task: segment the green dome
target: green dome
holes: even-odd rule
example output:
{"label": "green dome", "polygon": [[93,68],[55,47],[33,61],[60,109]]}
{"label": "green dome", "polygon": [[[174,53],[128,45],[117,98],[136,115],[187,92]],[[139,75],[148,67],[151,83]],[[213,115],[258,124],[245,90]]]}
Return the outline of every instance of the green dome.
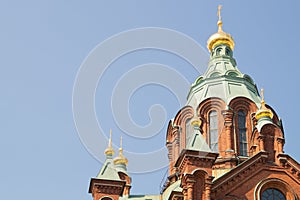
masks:
{"label": "green dome", "polygon": [[192,85],[188,95],[188,99],[187,104],[194,107],[198,105],[205,100],[211,98],[220,98],[228,105],[233,98],[240,97],[244,97],[249,99],[255,103],[260,108],[260,97],[256,85],[250,76],[245,74],[241,73],[236,66],[236,62],[232,55],[232,50],[225,44],[221,44],[212,49],[210,61],[209,61],[207,70],[204,74],[197,78],[195,82]]}

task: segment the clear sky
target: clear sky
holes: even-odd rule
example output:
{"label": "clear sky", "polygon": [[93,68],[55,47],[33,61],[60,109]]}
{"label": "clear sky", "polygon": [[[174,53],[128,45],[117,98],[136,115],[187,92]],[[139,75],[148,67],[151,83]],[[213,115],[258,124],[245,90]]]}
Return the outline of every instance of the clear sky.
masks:
{"label": "clear sky", "polygon": [[[87,1],[72,0],[68,1],[48,0],[9,1],[1,0],[0,12],[1,35],[0,40],[1,65],[0,82],[1,93],[0,108],[1,117],[0,130],[2,138],[0,142],[0,184],[1,188],[0,199],[71,199],[75,200],[92,199],[88,192],[90,177],[95,177],[100,169],[103,152],[107,141],[102,141],[100,135],[108,136],[109,128],[113,129],[113,142],[116,151],[119,145],[119,137],[123,135],[123,147],[129,159],[129,168],[133,181],[132,194],[152,194],[159,193],[160,182],[166,171],[164,159],[165,154],[159,153],[162,157],[148,156],[153,152],[164,152],[166,125],[182,106],[176,99],[179,94],[172,92],[169,87],[170,82],[159,84],[159,74],[165,74],[167,82],[171,80],[171,73],[177,72],[191,84],[207,66],[200,66],[196,69],[178,55],[157,49],[140,49],[118,57],[107,69],[95,87],[95,112],[101,131],[92,128],[85,132],[77,131],[73,115],[72,96],[77,73],[91,51],[112,36],[128,30],[147,27],[157,27],[169,29],[183,33],[193,39],[206,50],[206,42],[209,36],[217,31],[217,5],[222,4],[223,29],[232,35],[236,43],[234,54],[240,70],[253,78],[259,88],[264,87],[266,102],[273,107],[283,120],[286,140],[285,151],[300,162],[298,127],[299,99],[299,40],[298,36],[300,15],[298,0],[283,1],[259,0],[246,1],[232,0],[222,1],[218,0],[164,1],[157,0],[145,1],[136,0],[120,1],[91,0]],[[115,52],[137,41],[132,38],[103,48]],[[162,70],[156,73],[139,73],[129,76],[132,70],[141,65],[146,69],[155,66]],[[152,107],[153,117],[161,119],[153,122],[148,114],[149,108],[158,104],[166,111],[161,113],[158,106]],[[131,83],[138,81],[133,93],[126,91],[127,79]],[[122,109],[128,110],[135,129],[131,129]],[[88,140],[82,141],[91,134],[96,134],[89,140],[95,140],[90,148]],[[205,53],[199,52],[200,61],[206,61]],[[151,167],[163,169],[153,171],[149,168],[146,173],[142,168]],[[162,126],[148,130],[154,122]],[[94,57],[100,60],[105,58],[105,53]],[[141,163],[134,157],[142,157],[147,160]],[[122,86],[120,96],[113,92]],[[168,46],[174,42],[174,38],[169,40]],[[152,35],[143,34],[146,38]],[[176,78],[175,83],[181,83]],[[188,94],[188,89],[182,93]]]}

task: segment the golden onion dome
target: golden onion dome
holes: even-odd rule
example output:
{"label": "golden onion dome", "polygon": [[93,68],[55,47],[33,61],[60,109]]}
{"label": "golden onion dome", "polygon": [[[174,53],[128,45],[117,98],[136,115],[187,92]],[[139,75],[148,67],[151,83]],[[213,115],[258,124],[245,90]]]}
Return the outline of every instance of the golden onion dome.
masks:
{"label": "golden onion dome", "polygon": [[128,164],[128,160],[125,156],[124,158],[123,151],[123,149],[121,148],[119,149],[119,153],[118,158],[117,156],[114,160],[114,164],[117,165],[121,165],[119,164],[123,165],[127,165]]}
{"label": "golden onion dome", "polygon": [[123,165],[127,166],[128,162],[128,159],[123,155],[122,140],[122,136],[120,142],[119,154],[114,160],[114,164],[117,165]]}
{"label": "golden onion dome", "polygon": [[113,148],[107,148],[104,153],[107,155],[114,155],[115,152],[114,152]]}
{"label": "golden onion dome", "polygon": [[231,35],[227,33],[222,30],[222,24],[223,26],[221,15],[221,5],[219,5],[218,10],[218,15],[219,19],[217,25],[218,23],[218,32],[210,36],[207,42],[207,47],[210,52],[211,52],[213,48],[221,44],[224,44],[230,47],[232,51],[234,48],[234,41]]}
{"label": "golden onion dome", "polygon": [[191,120],[191,125],[195,127],[200,127],[202,123],[200,120],[195,117],[196,118],[193,118],[192,122]]}
{"label": "golden onion dome", "polygon": [[109,142],[108,146],[105,151],[104,150],[105,155],[110,156],[114,155],[114,153],[115,153],[113,148],[112,147],[112,132],[110,129],[110,135]]}
{"label": "golden onion dome", "polygon": [[266,107],[264,99],[264,91],[265,90],[261,89],[261,94],[262,98],[261,105],[260,109],[256,112],[255,117],[258,120],[264,117],[266,117],[272,119],[273,117],[273,112],[269,109]]}

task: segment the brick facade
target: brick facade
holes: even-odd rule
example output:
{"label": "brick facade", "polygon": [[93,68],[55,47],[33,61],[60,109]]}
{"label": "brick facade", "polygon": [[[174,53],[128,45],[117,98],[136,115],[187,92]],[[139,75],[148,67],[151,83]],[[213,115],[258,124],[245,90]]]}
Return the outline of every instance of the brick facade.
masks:
{"label": "brick facade", "polygon": [[263,93],[259,94],[256,85],[250,76],[241,73],[237,68],[233,53],[234,42],[232,37],[223,31],[221,17],[219,16],[218,26],[219,30],[208,39],[208,47],[211,55],[207,72],[199,77],[192,85],[188,95],[188,103],[176,115],[173,120],[169,122],[166,135],[166,147],[168,151],[169,167],[169,175],[161,195],[149,197],[134,197],[130,194],[131,180],[125,171],[117,171],[118,175],[116,180],[91,179],[90,192],[95,200],[99,200],[103,198],[120,199],[187,200],[231,200],[254,199],[258,200],[265,199],[281,199],[294,200],[300,198],[300,164],[284,152],[285,138],[282,123],[275,110],[265,103]]}

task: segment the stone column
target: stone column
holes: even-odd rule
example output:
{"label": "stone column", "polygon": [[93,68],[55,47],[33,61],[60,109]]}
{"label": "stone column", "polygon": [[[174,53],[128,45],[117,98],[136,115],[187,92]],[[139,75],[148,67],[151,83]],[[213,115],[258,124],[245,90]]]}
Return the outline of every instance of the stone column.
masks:
{"label": "stone column", "polygon": [[259,147],[260,151],[265,151],[265,136],[261,135],[259,135],[258,138],[259,143]]}
{"label": "stone column", "polygon": [[231,110],[224,110],[223,109],[222,114],[224,118],[225,133],[226,137],[226,147],[225,152],[226,150],[226,155],[228,155],[228,157],[231,157],[233,154],[234,153],[233,148],[233,136],[232,132],[233,124],[233,111]]}
{"label": "stone column", "polygon": [[187,200],[187,186],[185,181],[181,181],[181,183],[180,187],[184,188],[182,190],[183,197],[183,200]]}
{"label": "stone column", "polygon": [[211,200],[211,189],[212,181],[214,177],[212,176],[208,176],[210,177],[206,178],[205,187],[205,199],[207,200]]}
{"label": "stone column", "polygon": [[278,149],[278,153],[285,153],[283,151],[284,139],[282,138],[277,138]]}
{"label": "stone column", "polygon": [[187,182],[187,200],[194,200],[193,197],[193,189],[195,181],[191,179],[190,178]]}
{"label": "stone column", "polygon": [[172,144],[169,140],[166,145],[168,150],[169,167],[169,175],[172,174],[173,164],[174,166],[173,159],[173,152],[172,154],[173,150]]}
{"label": "stone column", "polygon": [[185,188],[184,187],[182,192],[184,197],[184,200],[187,200],[187,189]]}
{"label": "stone column", "polygon": [[180,144],[180,136],[179,131],[180,127],[179,126],[175,126],[173,130],[174,144],[174,157],[176,161],[179,155],[180,147],[179,142]]}

